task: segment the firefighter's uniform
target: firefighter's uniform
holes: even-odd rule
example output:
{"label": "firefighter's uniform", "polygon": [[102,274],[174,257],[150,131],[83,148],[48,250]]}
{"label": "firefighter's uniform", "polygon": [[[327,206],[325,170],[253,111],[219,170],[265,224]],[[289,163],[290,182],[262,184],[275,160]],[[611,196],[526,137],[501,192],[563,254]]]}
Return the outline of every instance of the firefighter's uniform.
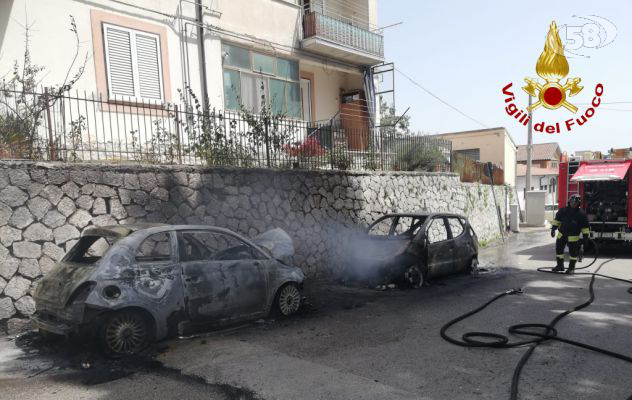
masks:
{"label": "firefighter's uniform", "polygon": [[580,207],[574,208],[569,205],[561,209],[556,213],[555,218],[552,222],[553,229],[557,229],[556,251],[557,265],[556,270],[563,270],[564,260],[564,248],[568,245],[570,257],[569,268],[569,272],[573,271],[578,258],[579,250],[581,245],[580,238],[580,234],[586,239],[590,232],[589,223],[585,213]]}

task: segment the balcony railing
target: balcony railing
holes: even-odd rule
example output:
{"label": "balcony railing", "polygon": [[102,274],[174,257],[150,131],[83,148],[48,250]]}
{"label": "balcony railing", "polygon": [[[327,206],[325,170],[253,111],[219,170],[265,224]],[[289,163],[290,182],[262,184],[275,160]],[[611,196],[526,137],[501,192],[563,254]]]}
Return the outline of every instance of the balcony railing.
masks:
{"label": "balcony railing", "polygon": [[304,18],[304,38],[318,37],[355,50],[367,53],[378,58],[383,58],[384,52],[384,44],[382,35],[353,25],[347,22],[313,11],[306,14]]}

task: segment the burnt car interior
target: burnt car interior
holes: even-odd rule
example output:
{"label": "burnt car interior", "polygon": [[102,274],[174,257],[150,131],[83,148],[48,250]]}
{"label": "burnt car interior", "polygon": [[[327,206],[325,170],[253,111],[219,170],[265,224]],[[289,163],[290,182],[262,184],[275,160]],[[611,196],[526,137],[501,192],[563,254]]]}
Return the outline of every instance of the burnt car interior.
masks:
{"label": "burnt car interior", "polygon": [[182,261],[205,260],[213,261],[259,259],[263,257],[253,248],[235,238],[225,235],[215,234],[208,232],[182,232],[179,236],[179,246],[180,258]]}
{"label": "burnt car interior", "polygon": [[386,240],[391,239],[408,239],[412,238],[419,233],[419,230],[423,225],[426,219],[425,216],[394,216],[378,220],[374,224],[370,226],[368,232],[370,236],[378,238],[381,237]]}
{"label": "burnt car interior", "polygon": [[71,249],[64,259],[66,261],[78,264],[94,264],[102,257],[109,248],[118,238],[113,236],[83,236]]}

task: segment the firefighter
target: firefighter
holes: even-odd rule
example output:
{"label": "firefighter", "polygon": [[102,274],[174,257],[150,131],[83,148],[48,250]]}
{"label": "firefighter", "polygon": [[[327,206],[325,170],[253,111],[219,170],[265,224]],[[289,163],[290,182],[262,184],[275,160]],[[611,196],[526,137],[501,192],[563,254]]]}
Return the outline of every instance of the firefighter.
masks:
{"label": "firefighter", "polygon": [[580,195],[574,194],[569,199],[567,207],[562,208],[556,213],[555,218],[552,222],[551,237],[555,237],[557,231],[556,249],[557,265],[553,269],[554,272],[564,272],[564,248],[568,246],[570,257],[569,267],[566,271],[567,274],[573,274],[581,245],[580,239],[580,235],[583,236],[583,243],[586,244],[590,230],[588,220],[584,211],[580,208],[581,200]]}

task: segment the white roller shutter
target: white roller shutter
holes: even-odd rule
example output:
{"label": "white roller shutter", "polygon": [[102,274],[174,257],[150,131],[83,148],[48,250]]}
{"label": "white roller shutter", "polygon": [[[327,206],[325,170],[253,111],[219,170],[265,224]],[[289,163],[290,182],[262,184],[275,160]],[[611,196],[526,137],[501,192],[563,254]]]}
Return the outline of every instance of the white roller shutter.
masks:
{"label": "white roller shutter", "polygon": [[135,97],[135,87],[133,69],[130,32],[107,26],[105,30],[106,46],[107,70],[108,80],[110,95],[125,96]]}
{"label": "white roller shutter", "polygon": [[163,95],[160,44],[159,36],[149,33],[131,30],[126,28],[104,24],[104,33],[108,87],[110,97],[122,96],[141,101],[144,99],[149,100],[163,100]]}
{"label": "white roller shutter", "polygon": [[160,69],[159,51],[159,47],[158,37],[138,33],[136,36],[136,46],[138,67],[139,85],[140,96],[144,98],[158,99],[162,99],[162,92],[161,88],[162,84]]}

